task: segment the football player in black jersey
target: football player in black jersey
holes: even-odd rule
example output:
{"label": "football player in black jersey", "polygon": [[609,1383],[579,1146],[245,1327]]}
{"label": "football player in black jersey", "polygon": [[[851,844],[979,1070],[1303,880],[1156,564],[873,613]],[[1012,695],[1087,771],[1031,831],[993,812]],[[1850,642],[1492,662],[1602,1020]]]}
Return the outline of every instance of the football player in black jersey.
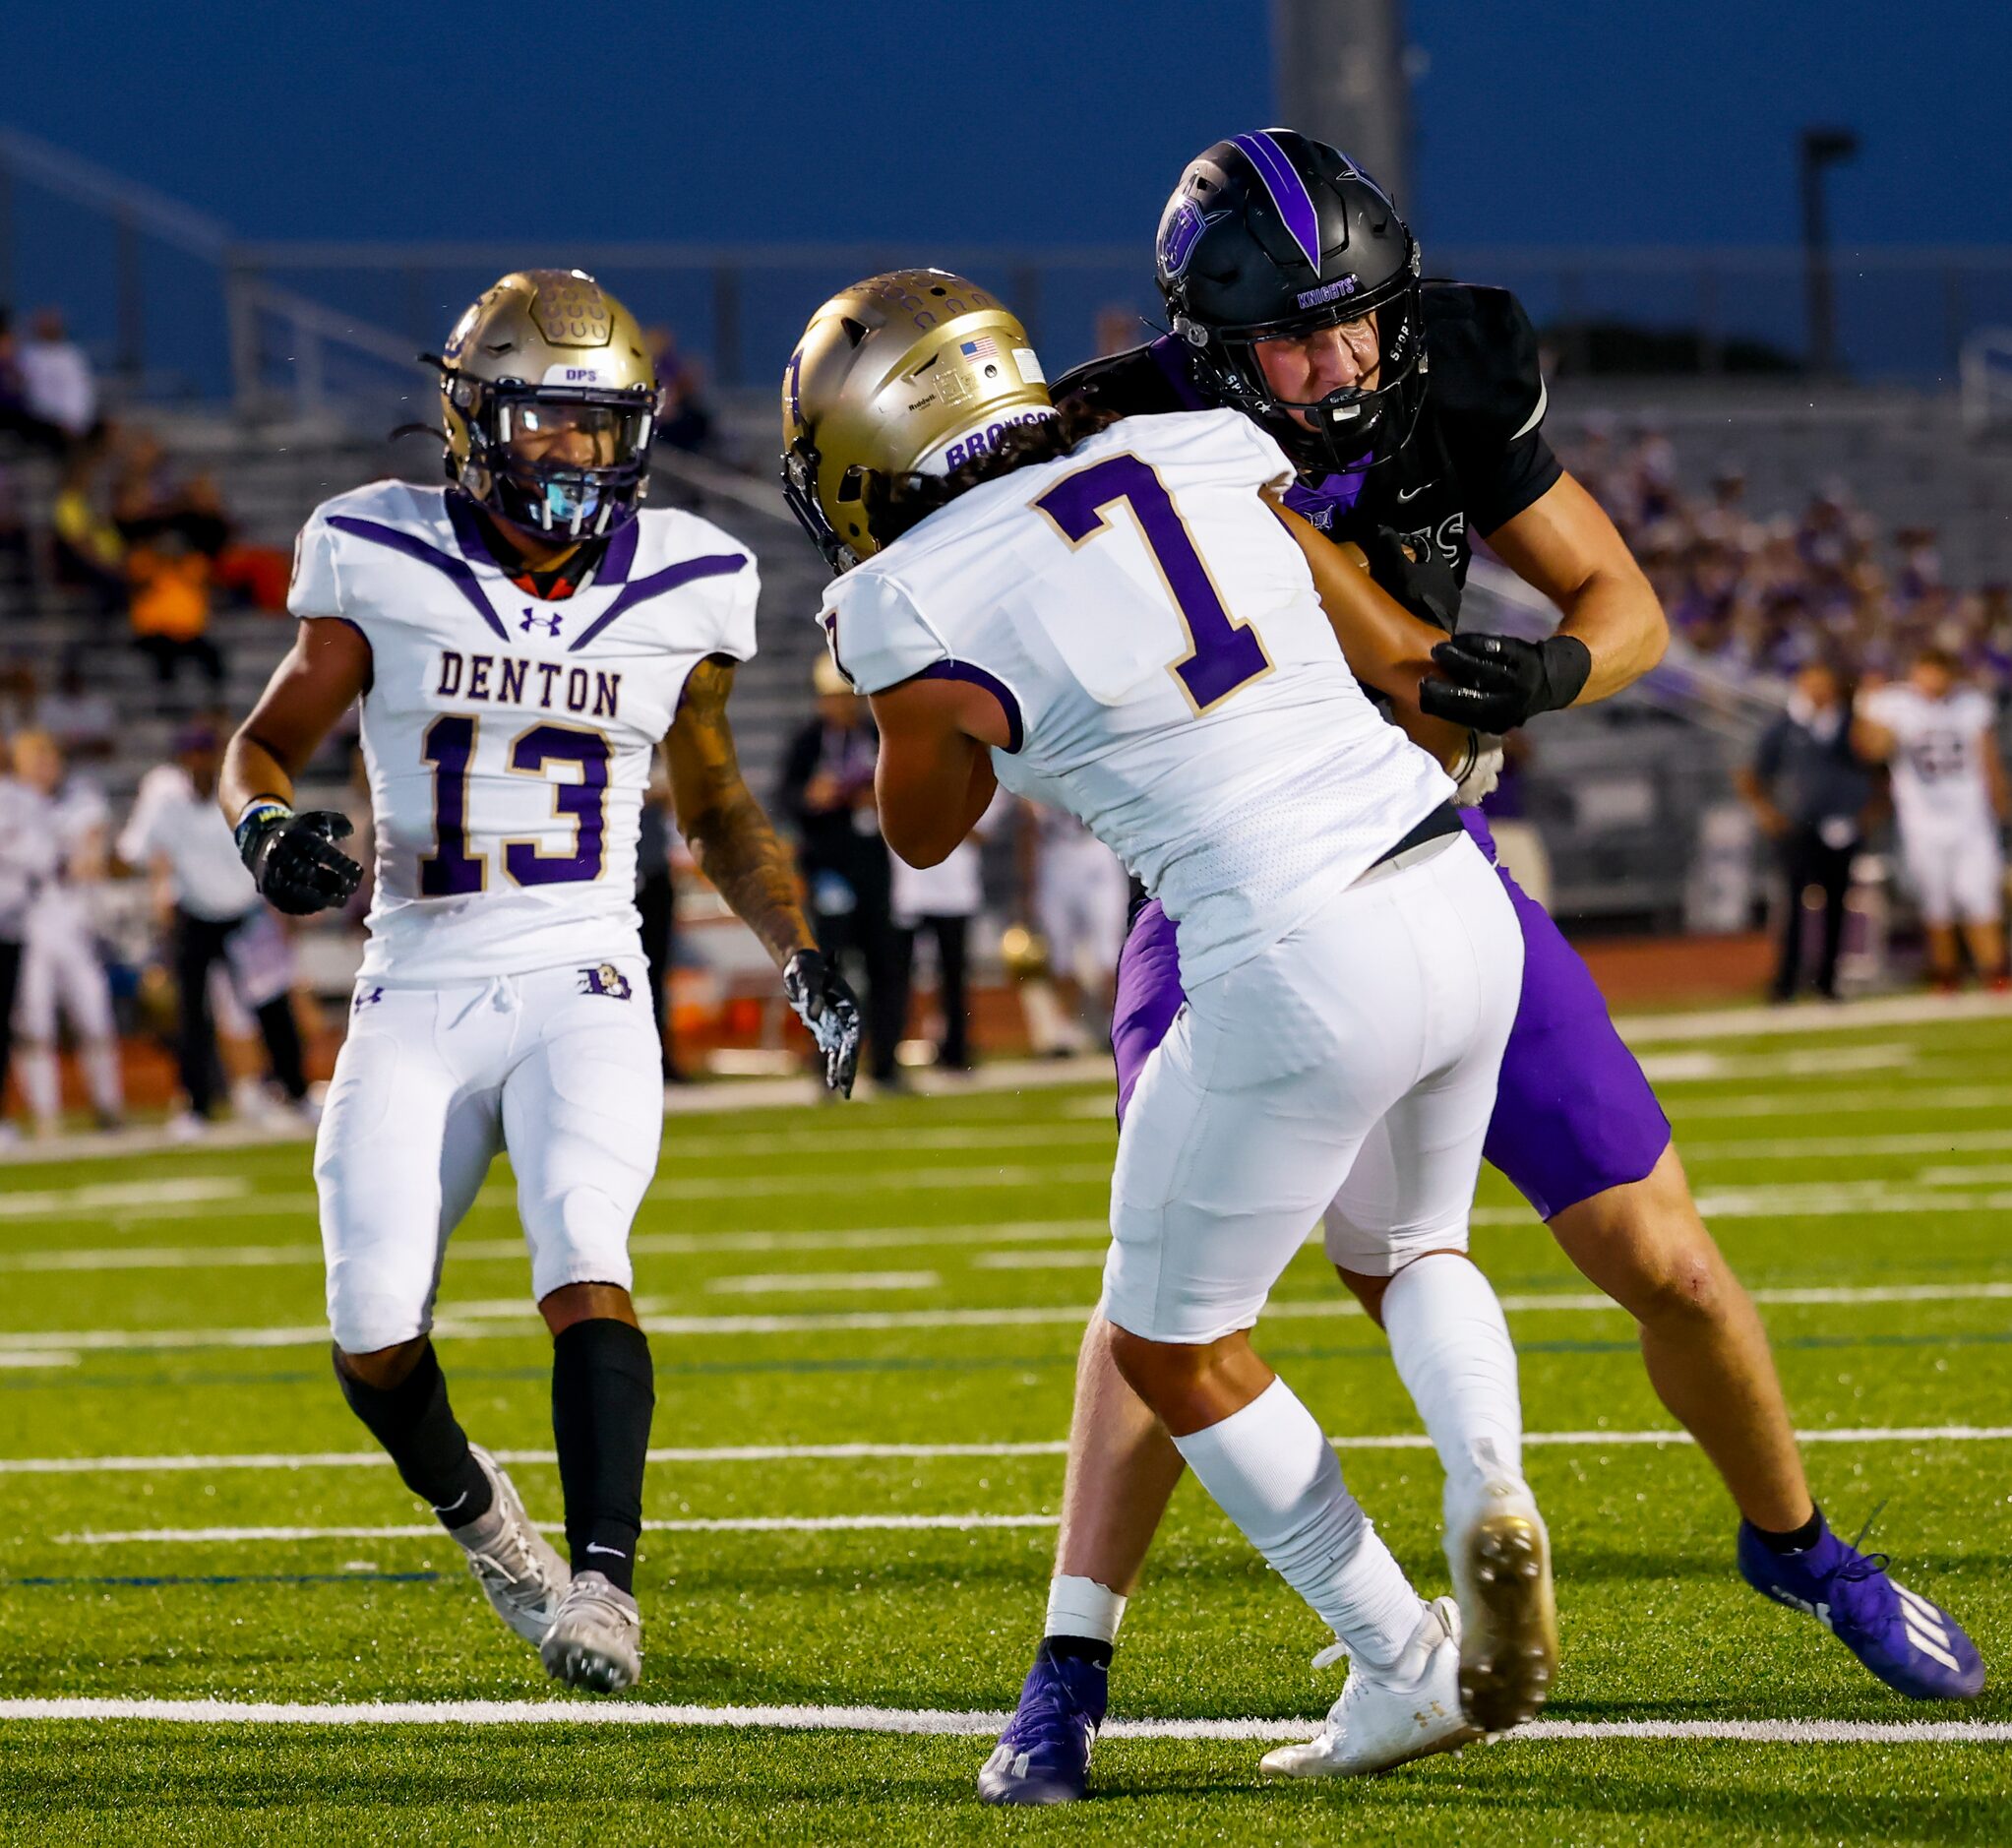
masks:
{"label": "football player in black jersey", "polygon": [[[1422,279],[1418,245],[1388,198],[1338,150],[1277,128],[1220,142],[1190,163],[1164,212],[1155,256],[1171,331],[1143,346],[1082,367],[1057,383],[1055,398],[1127,415],[1231,405],[1273,434],[1302,471],[1286,502],[1338,541],[1359,543],[1384,588],[1450,633],[1434,653],[1444,680],[1427,683],[1426,710],[1488,735],[1625,688],[1661,658],[1668,629],[1654,593],[1607,516],[1558,462],[1542,434],[1547,399],[1534,331],[1515,297],[1500,289]],[[1718,1468],[1738,1509],[1738,1568],[1754,1589],[1824,1620],[1874,1676],[1914,1698],[1972,1697],[1983,1684],[1979,1653],[1955,1621],[1831,1533],[1811,1497],[1760,1320],[1699,1217],[1664,1114],[1584,965],[1546,913],[1502,874],[1526,937],[1525,982],[1487,1149],[1586,1276],[1634,1316],[1654,1389]],[[1046,1632],[1013,1720],[980,1775],[981,1794],[993,1802],[1049,1803],[1082,1796],[1121,1613],[1183,1466],[1173,1444],[1116,1373],[1101,1318],[1093,1318],[1080,1353],[1068,1467]],[[1175,931],[1155,901],[1141,905],[1122,958],[1114,1032],[1121,1107],[1182,1002]],[[1457,631],[1474,533],[1560,612],[1556,634],[1540,643]],[[1380,1770],[1390,1760],[1335,1724],[1306,1763],[1323,1773]],[[1373,1317],[1388,1279],[1340,1272]],[[1486,822],[1471,806],[1462,818],[1493,859]]]}

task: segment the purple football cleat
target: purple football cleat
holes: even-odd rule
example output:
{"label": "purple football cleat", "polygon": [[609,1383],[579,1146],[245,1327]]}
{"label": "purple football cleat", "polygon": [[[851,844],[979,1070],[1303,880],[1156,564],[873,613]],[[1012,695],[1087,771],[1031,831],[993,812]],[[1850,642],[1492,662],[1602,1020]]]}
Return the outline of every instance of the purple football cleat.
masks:
{"label": "purple football cleat", "polygon": [[1915,1699],[1965,1699],[1977,1696],[1984,1686],[1984,1666],[1972,1639],[1946,1611],[1889,1577],[1886,1554],[1863,1555],[1826,1529],[1813,1547],[1787,1556],[1771,1552],[1750,1523],[1741,1522],[1738,1545],[1738,1568],[1750,1586],[1771,1598],[1814,1616],[1884,1685]]}
{"label": "purple football cleat", "polygon": [[992,1804],[1044,1805],[1079,1801],[1086,1795],[1088,1768],[1096,1734],[1105,1714],[1109,1667],[1073,1656],[1056,1656],[1044,1641],[1023,1687],[1015,1712],[979,1775],[979,1795]]}

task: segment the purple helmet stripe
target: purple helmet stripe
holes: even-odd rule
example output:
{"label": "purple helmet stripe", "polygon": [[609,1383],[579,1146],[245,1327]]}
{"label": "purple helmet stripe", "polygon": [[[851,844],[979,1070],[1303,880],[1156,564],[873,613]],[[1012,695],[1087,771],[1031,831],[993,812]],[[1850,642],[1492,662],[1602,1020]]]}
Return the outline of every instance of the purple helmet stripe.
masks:
{"label": "purple helmet stripe", "polygon": [[1303,180],[1284,153],[1268,133],[1254,132],[1234,136],[1233,143],[1251,160],[1286,227],[1317,274],[1321,256],[1317,212]]}

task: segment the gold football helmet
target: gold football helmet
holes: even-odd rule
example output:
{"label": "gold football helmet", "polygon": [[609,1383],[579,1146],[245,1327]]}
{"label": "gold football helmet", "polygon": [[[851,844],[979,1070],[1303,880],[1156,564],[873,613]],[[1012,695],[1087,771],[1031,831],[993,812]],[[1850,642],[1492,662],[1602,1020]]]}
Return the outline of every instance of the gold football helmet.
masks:
{"label": "gold football helmet", "polygon": [[998,447],[1006,428],[1055,414],[1040,365],[1021,323],[990,294],[967,279],[940,270],[898,271],[865,279],[834,295],[817,311],[787,364],[782,387],[784,491],[789,504],[835,571],[844,571],[881,548],[867,509],[870,481],[916,473],[944,473]]}
{"label": "gold football helmet", "polygon": [[501,518],[532,532],[580,538],[603,535],[632,517],[645,494],[658,390],[651,357],[633,314],[582,271],[535,270],[508,274],[478,298],[457,320],[440,360],[447,473],[472,498]]}

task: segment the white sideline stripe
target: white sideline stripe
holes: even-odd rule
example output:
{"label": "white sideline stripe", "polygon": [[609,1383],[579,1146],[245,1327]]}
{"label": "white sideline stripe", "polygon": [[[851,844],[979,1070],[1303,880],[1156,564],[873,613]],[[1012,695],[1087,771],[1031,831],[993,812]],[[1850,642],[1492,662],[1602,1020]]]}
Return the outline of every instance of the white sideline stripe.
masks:
{"label": "white sideline stripe", "polygon": [[[1041,1513],[973,1513],[936,1515],[910,1514],[645,1519],[643,1531],[663,1533],[810,1533],[831,1531],[963,1531],[1056,1527],[1060,1516]],[[309,1527],[256,1526],[83,1532],[55,1535],[52,1543],[65,1546],[139,1544],[267,1542],[283,1543],[335,1539],[434,1539],[445,1533],[438,1523]],[[533,1522],[542,1532],[563,1533],[563,1522]]]}
{"label": "white sideline stripe", "polygon": [[[693,1316],[657,1314],[658,1299],[642,1299],[649,1332],[701,1336],[1081,1324],[1088,1319],[1089,1305]],[[327,1345],[328,1330],[320,1324],[312,1327],[199,1329],[30,1331],[0,1335],[0,1364],[30,1365],[29,1357],[58,1354],[73,1362],[77,1353],[212,1347],[252,1349]],[[1816,1306],[2012,1299],[2012,1281],[1984,1280],[1931,1284],[1755,1289],[1748,1293],[1761,1304]],[[537,1322],[529,1304],[505,1300],[463,1305],[436,1323],[435,1333],[459,1340],[523,1338]],[[1503,1294],[1501,1306],[1511,1313],[1625,1313],[1611,1299],[1593,1292]],[[1272,1302],[1263,1313],[1269,1321],[1360,1317],[1363,1312],[1353,1300],[1334,1298]]]}
{"label": "white sideline stripe", "polygon": [[1804,1007],[1792,1010],[1755,1006],[1676,1014],[1616,1016],[1616,1025],[1630,1046],[1677,1040],[1737,1037],[1773,1038],[1872,1027],[1998,1019],[2012,1014],[2012,998],[1984,993],[1955,997],[1902,996],[1852,1002],[1843,1006]]}
{"label": "white sideline stripe", "polygon": [[776,1134],[717,1134],[680,1144],[676,1129],[667,1130],[661,1156],[662,1161],[714,1161],[805,1153],[892,1152],[1008,1148],[1046,1148],[1061,1143],[1105,1143],[1115,1150],[1118,1129],[1109,1104],[1100,1100],[1101,1122],[1036,1122],[988,1126],[839,1131]]}
{"label": "white sideline stripe", "polygon": [[[797,1461],[977,1459],[1060,1456],[1067,1451],[1064,1440],[999,1443],[928,1444],[853,1442],[835,1444],[651,1448],[646,1455],[651,1464],[763,1463]],[[390,1467],[391,1458],[379,1450],[0,1458],[0,1475],[264,1471]],[[1799,1444],[1967,1443],[2012,1441],[2012,1426],[1948,1425],[1896,1427],[1828,1427],[1796,1431]],[[1659,1447],[1692,1442],[1685,1432],[1674,1428],[1658,1430],[1591,1430],[1525,1433],[1525,1448]],[[1330,1436],[1329,1445],[1340,1450],[1426,1449],[1432,1446],[1424,1434],[1366,1434]],[[557,1465],[555,1449],[497,1449],[492,1454],[507,1465]]]}
{"label": "white sideline stripe", "polygon": [[750,1295],[815,1293],[870,1293],[880,1291],[929,1290],[942,1286],[942,1275],[936,1270],[893,1271],[783,1272],[725,1275],[708,1279],[703,1287],[708,1293]]}
{"label": "white sideline stripe", "polygon": [[1106,1263],[1106,1251],[1097,1250],[1005,1251],[978,1254],[970,1261],[974,1268],[998,1270],[1016,1270],[1100,1268]]}
{"label": "white sideline stripe", "polygon": [[[463,1700],[427,1702],[298,1703],[135,1697],[0,1698],[0,1721],[133,1720],[170,1723],[315,1726],[395,1725],[570,1725],[842,1731],[929,1737],[987,1738],[1001,1731],[1010,1716],[1003,1711],[955,1711],[834,1705],[708,1706],[639,1702]],[[1521,1740],[1563,1743],[1609,1740],[1687,1741],[1754,1744],[1897,1746],[2012,1743],[2012,1722],[1959,1721],[1539,1721],[1527,1724],[1498,1746]],[[1306,1738],[1319,1728],[1314,1719],[1112,1719],[1101,1728],[1102,1739],[1255,1742]]]}

